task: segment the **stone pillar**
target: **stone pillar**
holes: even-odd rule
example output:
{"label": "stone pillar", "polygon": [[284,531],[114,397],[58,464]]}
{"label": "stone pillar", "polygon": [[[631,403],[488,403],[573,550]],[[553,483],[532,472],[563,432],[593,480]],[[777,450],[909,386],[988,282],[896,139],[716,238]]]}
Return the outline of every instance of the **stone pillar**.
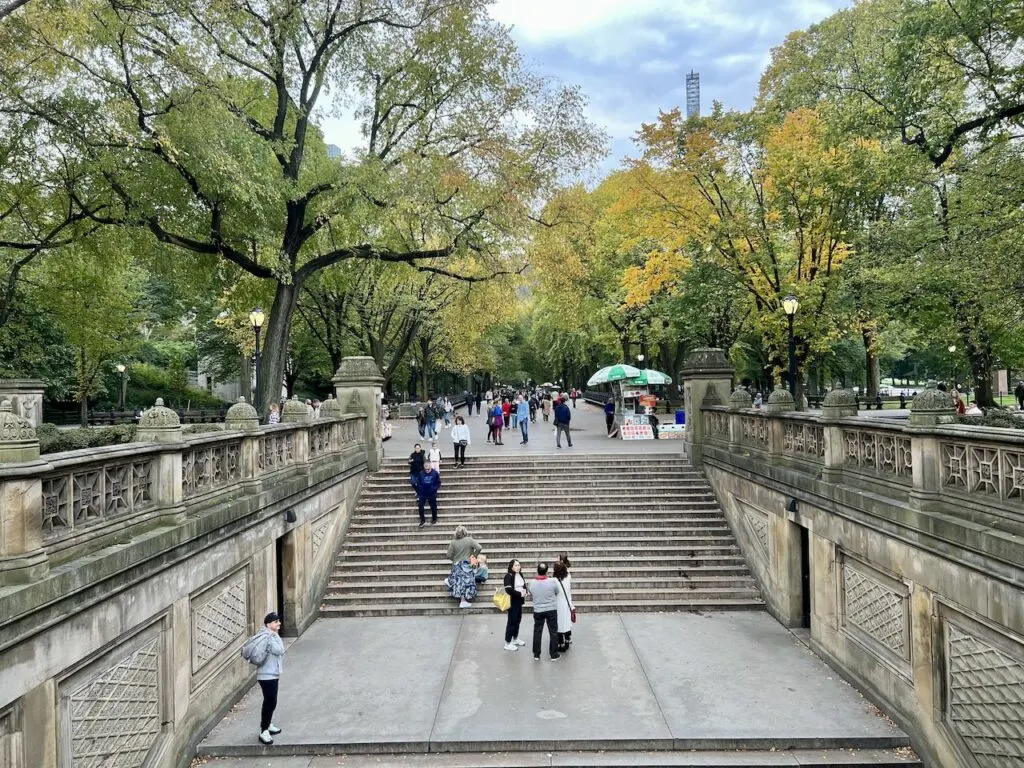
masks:
{"label": "stone pillar", "polygon": [[912,400],[910,419],[913,487],[909,495],[910,507],[921,510],[938,502],[942,485],[941,468],[942,457],[938,438],[927,427],[954,423],[956,419],[956,410],[951,394],[938,389],[935,381],[929,381],[924,389]]}
{"label": "stone pillar", "polygon": [[702,448],[706,432],[704,415],[700,409],[711,385],[719,392],[727,392],[731,390],[734,370],[722,349],[701,348],[693,351],[687,358],[681,372],[684,385],[684,405],[686,416],[686,424],[684,450],[689,456],[694,466],[699,466],[702,462]]}
{"label": "stone pillar", "polygon": [[241,442],[239,461],[243,487],[248,491],[258,490],[259,486],[258,456],[259,450],[259,419],[255,408],[246,402],[244,397],[239,397],[237,402],[228,409],[225,418],[225,426],[227,430],[236,430],[246,433]]}
{"label": "stone pillar", "polygon": [[753,399],[747,390],[741,386],[737,386],[730,396],[728,405],[730,413],[729,428],[729,443],[730,451],[737,451],[741,445],[742,426],[740,422],[739,412],[753,408]]}
{"label": "stone pillar", "polygon": [[825,453],[822,478],[827,482],[839,484],[842,480],[842,470],[845,458],[842,430],[838,422],[842,418],[856,416],[857,412],[856,397],[852,390],[839,389],[827,393],[822,404],[822,417]]}
{"label": "stone pillar", "polygon": [[153,487],[154,500],[160,511],[161,521],[169,525],[177,524],[184,521],[186,514],[185,506],[183,502],[182,460],[181,447],[184,443],[181,424],[178,415],[172,410],[165,407],[162,398],[158,398],[154,406],[141,414],[136,434],[137,441],[165,444],[169,448],[160,453],[156,460],[156,472]]}
{"label": "stone pillar", "polygon": [[795,402],[790,391],[781,385],[777,385],[773,392],[769,396],[766,406],[766,410],[769,416],[768,428],[769,446],[769,451],[774,461],[783,454],[784,444],[784,432],[785,426],[782,420],[770,416],[795,411]]}
{"label": "stone pillar", "polygon": [[40,460],[39,445],[34,429],[27,419],[14,414],[11,402],[6,400],[0,403],[0,586],[29,583],[42,578],[48,574],[48,560],[42,543],[42,512],[41,475],[48,465]]}
{"label": "stone pillar", "polygon": [[367,462],[369,471],[375,471],[379,468],[383,458],[383,444],[380,433],[382,386],[384,379],[373,358],[366,356],[344,358],[333,380],[337,397],[346,413],[360,413],[363,417],[363,443],[366,447]]}
{"label": "stone pillar", "polygon": [[42,409],[45,386],[43,381],[32,379],[0,379],[0,400],[10,400],[13,414],[27,420],[34,429],[42,424]]}
{"label": "stone pillar", "polygon": [[322,402],[320,410],[320,420],[330,424],[330,453],[337,453],[341,451],[342,445],[342,425],[340,420],[343,413],[340,403],[332,393],[326,400]]}

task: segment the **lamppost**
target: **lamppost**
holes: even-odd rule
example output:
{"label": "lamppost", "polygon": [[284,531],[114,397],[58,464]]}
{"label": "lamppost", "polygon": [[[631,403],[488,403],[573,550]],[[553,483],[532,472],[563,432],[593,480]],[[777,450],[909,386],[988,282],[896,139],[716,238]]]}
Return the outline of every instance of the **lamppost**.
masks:
{"label": "lamppost", "polygon": [[637,355],[638,367],[642,369],[642,365],[645,358],[645,355],[641,353]]}
{"label": "lamppost", "polygon": [[799,307],[799,301],[795,295],[790,294],[785,297],[782,302],[783,308],[788,320],[789,385],[790,393],[796,401],[795,356],[794,317]]}
{"label": "lamppost", "polygon": [[956,367],[955,354],[958,347],[954,344],[948,345],[948,351],[951,357],[951,387],[955,389],[956,387]]}
{"label": "lamppost", "polygon": [[126,385],[126,364],[120,363],[115,365],[120,377],[120,387],[119,410],[124,411],[125,407]]}
{"label": "lamppost", "polygon": [[417,381],[416,360],[412,358],[410,362],[411,370],[411,402],[417,402]]}
{"label": "lamppost", "polygon": [[249,316],[250,322],[255,334],[255,390],[253,398],[253,402],[258,402],[260,394],[260,387],[259,372],[261,356],[260,347],[260,332],[266,318],[264,311],[260,307],[255,307],[250,311]]}

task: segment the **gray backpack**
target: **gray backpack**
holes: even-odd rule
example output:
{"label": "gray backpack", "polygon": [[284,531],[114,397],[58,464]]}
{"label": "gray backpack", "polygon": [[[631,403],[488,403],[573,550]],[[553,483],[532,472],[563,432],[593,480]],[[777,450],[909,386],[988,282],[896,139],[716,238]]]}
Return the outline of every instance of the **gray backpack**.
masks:
{"label": "gray backpack", "polygon": [[268,654],[268,644],[266,635],[262,633],[258,633],[245,641],[241,649],[241,657],[251,664],[258,666],[262,665],[266,659]]}

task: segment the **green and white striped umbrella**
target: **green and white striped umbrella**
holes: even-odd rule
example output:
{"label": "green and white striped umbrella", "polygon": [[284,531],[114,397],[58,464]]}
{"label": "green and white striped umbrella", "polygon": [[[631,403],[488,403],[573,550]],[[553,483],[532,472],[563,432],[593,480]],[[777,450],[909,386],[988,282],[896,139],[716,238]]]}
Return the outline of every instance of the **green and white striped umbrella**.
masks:
{"label": "green and white striped umbrella", "polygon": [[672,380],[667,374],[653,369],[644,369],[636,376],[629,379],[627,383],[637,385],[656,385],[671,384]]}
{"label": "green and white striped umbrella", "polygon": [[618,364],[605,367],[596,372],[587,382],[587,386],[592,386],[617,381],[623,381],[640,375],[641,371],[635,367],[624,364]]}

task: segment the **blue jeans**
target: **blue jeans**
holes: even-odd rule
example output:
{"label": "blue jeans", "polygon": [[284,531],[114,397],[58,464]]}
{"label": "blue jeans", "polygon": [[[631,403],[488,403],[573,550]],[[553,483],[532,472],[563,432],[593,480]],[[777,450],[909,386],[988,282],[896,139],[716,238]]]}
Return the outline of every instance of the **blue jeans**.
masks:
{"label": "blue jeans", "polygon": [[519,426],[522,434],[523,442],[528,442],[528,421],[524,419],[519,422]]}
{"label": "blue jeans", "polygon": [[432,439],[436,437],[435,420],[429,420],[426,425],[427,434],[426,436]]}

